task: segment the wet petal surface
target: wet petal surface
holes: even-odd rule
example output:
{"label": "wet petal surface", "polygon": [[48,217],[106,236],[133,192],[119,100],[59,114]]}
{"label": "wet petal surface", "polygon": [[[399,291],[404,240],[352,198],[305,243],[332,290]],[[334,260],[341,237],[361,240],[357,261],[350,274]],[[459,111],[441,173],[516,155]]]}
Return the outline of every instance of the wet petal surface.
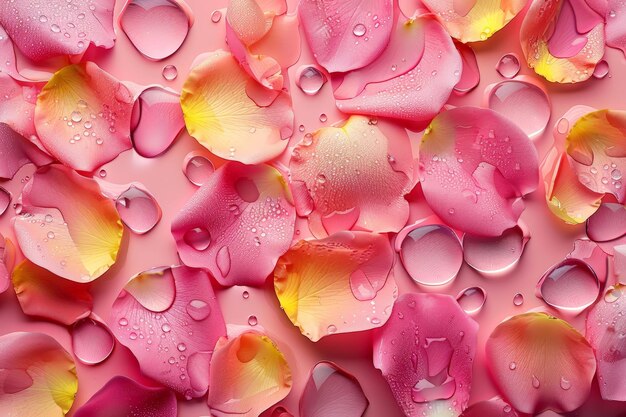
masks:
{"label": "wet petal surface", "polygon": [[16,132],[8,125],[4,123],[0,123],[0,152],[3,156],[3,162],[0,166],[0,178],[5,179],[11,179],[21,167],[29,163],[34,163],[39,166],[52,162],[52,158],[43,152],[21,135]]}

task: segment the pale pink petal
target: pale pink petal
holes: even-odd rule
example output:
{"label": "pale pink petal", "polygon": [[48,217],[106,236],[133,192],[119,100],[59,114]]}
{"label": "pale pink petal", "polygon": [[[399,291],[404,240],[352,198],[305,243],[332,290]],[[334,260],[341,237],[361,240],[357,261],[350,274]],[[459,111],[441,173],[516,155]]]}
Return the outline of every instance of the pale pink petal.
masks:
{"label": "pale pink petal", "polygon": [[413,188],[414,166],[410,142],[405,132],[397,130],[387,130],[383,124],[363,116],[353,116],[337,127],[326,127],[306,136],[294,150],[290,163],[291,183],[295,202],[301,215],[308,215],[309,226],[315,236],[322,237],[341,230],[357,229],[378,232],[394,232],[402,228],[408,219],[409,207],[404,197]]}
{"label": "pale pink petal", "polygon": [[319,362],[313,367],[300,399],[300,417],[361,417],[365,412],[369,403],[357,379],[352,375],[332,362]]}
{"label": "pale pink petal", "polygon": [[211,387],[208,398],[208,402],[212,415],[216,417],[231,417],[235,415],[243,417],[255,417],[268,408],[284,398],[289,394],[292,384],[291,371],[282,353],[269,337],[261,333],[250,331],[246,331],[228,339],[222,337],[218,342],[211,361],[210,374]]}
{"label": "pale pink petal", "polygon": [[455,45],[462,59],[462,70],[461,77],[457,84],[455,85],[454,90],[457,94],[465,94],[477,87],[480,82],[480,72],[475,54],[472,48],[468,45],[459,42],[455,42]]}
{"label": "pale pink petal", "polygon": [[299,327],[301,332],[314,342],[327,335],[366,330],[382,326],[389,317],[389,311],[397,295],[397,289],[392,271],[394,257],[388,238],[384,235],[367,233],[343,231],[320,240],[301,240],[280,258],[274,272],[274,288],[282,309],[294,325]]}
{"label": "pale pink petal", "polygon": [[[264,37],[250,46],[249,49],[252,54],[259,56],[269,56],[276,60],[282,68],[288,68],[297,62],[300,57],[301,49],[301,41],[299,27],[299,20],[297,15],[282,15],[274,18],[271,28]],[[262,4],[264,0],[256,0]]]}
{"label": "pale pink petal", "polygon": [[202,396],[206,393],[209,385],[209,364],[217,339],[225,334],[225,325],[208,276],[204,271],[183,266],[156,268],[140,273],[131,279],[113,304],[108,324],[119,342],[129,348],[137,359],[143,373],[189,399]]}
{"label": "pale pink petal", "polygon": [[60,55],[79,55],[86,51],[90,44],[108,49],[113,47],[115,39],[113,24],[113,18],[114,0],[73,0],[71,9],[66,7],[68,3],[64,0],[49,0],[39,3],[36,8],[30,0],[0,1],[0,22],[15,44],[25,56],[37,61]]}
{"label": "pale pink petal", "polygon": [[274,268],[279,257],[289,248],[294,232],[296,214],[284,179],[276,169],[266,165],[248,166],[234,162],[224,165],[209,177],[207,181],[186,204],[172,222],[172,230],[181,259],[186,265],[207,268],[222,285],[261,285]]}
{"label": "pale pink petal", "polygon": [[256,0],[230,0],[227,8],[226,21],[227,31],[230,29],[237,38],[246,46],[251,45],[263,38],[270,28],[276,13],[271,10],[264,10],[261,4]]}
{"label": "pale pink petal", "polygon": [[501,399],[496,397],[496,398],[489,400],[475,403],[465,410],[460,417],[518,417],[521,415],[507,403]]}
{"label": "pale pink petal", "polygon": [[596,366],[593,349],[580,333],[565,321],[543,313],[532,312],[515,316],[501,323],[492,333],[486,343],[486,359],[496,386],[512,406],[520,412],[532,414],[551,409],[561,413],[574,410],[584,403],[589,393]]}
{"label": "pale pink petal", "polygon": [[606,44],[609,46],[620,49],[626,56],[626,3],[619,0],[608,0],[606,24],[605,28],[606,40]]}
{"label": "pale pink petal", "polygon": [[0,105],[0,120],[9,126],[18,133],[30,140],[36,143],[36,132],[34,122],[34,115],[37,96],[41,90],[42,84],[19,83],[8,75],[0,73]]}
{"label": "pale pink petal", "polygon": [[133,105],[133,97],[128,87],[90,61],[82,64],[71,65],[61,69],[51,78],[38,96],[35,111],[35,123],[41,144],[58,160],[76,170],[90,172],[115,158],[123,151],[131,148],[130,133],[130,124]]}
{"label": "pale pink petal", "polygon": [[624,294],[626,290],[622,284],[609,288],[603,298],[589,311],[586,324],[586,336],[594,349],[598,368],[597,373],[598,381],[602,398],[606,400],[621,401],[626,401],[626,387],[623,376],[626,371],[626,336],[626,298]]}
{"label": "pale pink petal", "polygon": [[123,232],[123,228],[113,203],[107,200],[100,192],[100,188],[94,180],[81,176],[63,165],[52,165],[38,170],[24,188],[21,195],[22,209],[19,215],[15,218],[14,229],[21,250],[30,261],[61,277],[78,282],[91,282],[103,274],[115,263],[121,242]]}
{"label": "pale pink petal", "polygon": [[13,45],[13,43],[8,35],[2,26],[0,26],[0,62],[6,64],[0,67],[0,73],[8,74],[11,77],[16,80],[23,81],[29,81],[20,74],[17,68],[15,51]]}
{"label": "pale pink petal", "polygon": [[55,275],[47,270],[36,265],[26,259],[14,269],[12,277],[14,289],[23,312],[27,315],[38,317],[68,325],[72,324],[78,320],[89,315],[93,307],[93,298],[87,285],[68,280]]}
{"label": "pale pink petal", "polygon": [[115,339],[106,325],[94,317],[88,317],[75,322],[71,330],[72,342],[72,349],[75,356],[79,361],[87,365],[95,365],[101,363],[107,359],[112,352],[115,345]]}
{"label": "pale pink petal", "polygon": [[469,107],[461,107],[444,112],[435,118],[424,134],[420,148],[420,181],[426,200],[435,213],[449,225],[464,232],[485,236],[499,236],[506,230],[515,226],[524,206],[521,197],[535,190],[538,182],[538,167],[537,152],[526,134],[511,121],[491,110]]}
{"label": "pale pink petal", "polygon": [[75,412],[74,417],[127,417],[134,416],[177,417],[177,404],[175,395],[169,390],[164,388],[156,388],[144,386],[132,380],[122,376],[116,376],[109,381],[84,404]]}
{"label": "pale pink petal", "polygon": [[480,272],[487,274],[503,273],[509,270],[518,262],[530,237],[528,230],[519,226],[516,226],[512,228],[504,231],[500,236],[492,237],[477,236],[465,234],[463,238],[463,251],[465,262],[473,268]]}
{"label": "pale pink petal", "polygon": [[182,0],[128,0],[120,13],[118,20],[120,27],[128,37],[135,48],[144,56],[153,60],[162,60],[175,53],[180,47],[186,38],[194,20],[191,8]]}
{"label": "pale pink petal", "polygon": [[372,63],[377,56],[381,54],[386,47],[393,29],[394,18],[393,2],[389,0],[304,0],[299,3],[299,14],[310,47],[317,61],[321,65],[329,72],[344,72],[360,68]]}
{"label": "pale pink petal", "polygon": [[468,406],[472,376],[472,365],[475,353],[478,324],[467,315],[453,298],[447,295],[435,294],[415,294],[409,293],[401,296],[395,304],[389,320],[377,335],[374,342],[373,359],[375,368],[380,369],[390,387],[398,405],[407,417],[417,417],[458,416]]}
{"label": "pale pink petal", "polygon": [[131,133],[133,146],[137,153],[147,158],[152,158],[165,152],[172,144],[184,127],[184,121],[180,104],[180,98],[178,94],[157,86],[148,88],[141,92],[134,105],[133,112],[133,118],[137,120],[137,124],[133,128]]}
{"label": "pale pink petal", "polygon": [[8,125],[4,123],[0,123],[0,153],[3,159],[2,164],[0,164],[0,178],[5,179],[11,179],[21,167],[29,163],[33,163],[39,166],[45,165],[51,163],[52,159],[24,137],[16,132]]}
{"label": "pale pink petal", "polygon": [[[423,54],[416,65],[403,74],[399,74],[393,78],[386,80],[386,72],[378,70],[386,65],[393,70],[394,66],[399,67],[402,63],[395,60],[385,61],[382,65],[375,61],[372,65],[376,66],[375,72],[382,81],[368,83],[359,95],[349,98],[336,100],[337,107],[343,112],[371,115],[399,120],[412,129],[418,130],[423,129],[440,110],[448,99],[454,87],[461,79],[462,62],[459,54],[446,31],[431,14],[404,21],[400,16],[398,24],[404,25],[404,30],[415,32],[417,37],[425,39]],[[380,58],[389,58],[385,53]],[[405,48],[412,49],[409,43]]]}
{"label": "pale pink petal", "polygon": [[592,216],[587,219],[586,226],[587,236],[592,240],[598,242],[605,242],[620,238],[626,234],[626,208],[623,204],[609,203],[603,203],[599,208]]}
{"label": "pale pink petal", "polygon": [[0,294],[7,290],[11,283],[11,276],[15,260],[15,248],[11,241],[7,238],[4,238],[0,233]]}
{"label": "pale pink petal", "polygon": [[47,334],[37,333],[16,332],[0,336],[0,409],[4,415],[12,417],[62,417],[66,415],[74,402],[78,384],[75,365],[71,357],[56,340]]}

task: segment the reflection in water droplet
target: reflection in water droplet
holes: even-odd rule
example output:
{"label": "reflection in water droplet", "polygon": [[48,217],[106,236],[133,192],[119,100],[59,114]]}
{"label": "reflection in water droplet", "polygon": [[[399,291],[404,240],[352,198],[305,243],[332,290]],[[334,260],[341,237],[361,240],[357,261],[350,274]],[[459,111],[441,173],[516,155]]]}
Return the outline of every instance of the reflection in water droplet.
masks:
{"label": "reflection in water droplet", "polygon": [[328,326],[327,331],[328,334],[333,334],[337,332],[337,328],[336,326],[331,324],[331,325]]}
{"label": "reflection in water droplet", "polygon": [[524,296],[520,293],[516,293],[514,296],[513,300],[513,304],[516,306],[521,306],[524,302]]}
{"label": "reflection in water droplet", "polygon": [[231,259],[228,247],[224,246],[218,250],[216,257],[216,264],[221,273],[224,278],[227,276],[230,271],[231,265]]}
{"label": "reflection in water droplet", "polygon": [[200,227],[196,227],[187,231],[183,237],[184,242],[188,245],[194,249],[198,251],[202,251],[206,250],[209,246],[211,242],[211,236],[209,232],[204,228]]}
{"label": "reflection in water droplet", "polygon": [[364,24],[359,23],[355,25],[353,29],[353,34],[358,37],[360,37],[364,36],[367,30],[367,29]]}
{"label": "reflection in water droplet", "polygon": [[183,343],[179,343],[177,346],[177,350],[181,352],[187,351],[186,350],[187,348],[185,344]]}
{"label": "reflection in water droplet", "polygon": [[[311,65],[303,65],[296,71],[296,84],[306,95],[314,95],[318,93],[326,82],[327,78],[318,67]],[[303,129],[300,131],[304,131],[304,125]]]}
{"label": "reflection in water droplet", "polygon": [[479,312],[482,308],[486,300],[486,294],[484,290],[480,287],[470,287],[463,290],[457,295],[457,301],[461,307],[466,313],[471,314],[475,314]]}
{"label": "reflection in water droplet", "polygon": [[593,73],[593,76],[598,79],[602,79],[606,77],[609,73],[609,66],[606,60],[601,60],[596,66]]}
{"label": "reflection in water droplet", "polygon": [[83,363],[89,365],[94,365],[102,362],[108,358],[112,352],[115,344],[113,336],[109,331],[104,324],[90,318],[85,318],[76,322],[73,326],[71,331],[72,339],[72,347],[74,355]]}
{"label": "reflection in water droplet", "polygon": [[159,221],[161,217],[161,211],[160,207],[154,198],[147,192],[131,185],[127,190],[120,194],[115,203],[116,207],[122,221],[134,232],[140,234],[148,233]]}
{"label": "reflection in water droplet", "polygon": [[248,317],[248,324],[251,326],[256,326],[258,324],[258,320],[256,316],[252,315]]}
{"label": "reflection in water droplet", "polygon": [[169,81],[176,79],[178,74],[177,69],[174,65],[165,65],[162,71],[162,74],[163,78]]}
{"label": "reflection in water droplet", "polygon": [[320,114],[319,118],[320,122],[325,123],[327,120],[327,115],[323,113],[321,114]]}
{"label": "reflection in water droplet", "polygon": [[208,158],[197,152],[193,151],[186,155],[183,164],[183,172],[189,181],[195,185],[200,186],[207,182],[207,181],[213,173],[215,169],[212,162]]}
{"label": "reflection in water droplet", "polygon": [[578,259],[573,258],[569,258],[556,265],[546,272],[537,285],[537,294],[549,305],[560,310],[565,311],[580,312],[593,303],[597,297],[599,292],[599,283],[596,275],[588,264]]}
{"label": "reflection in water droplet", "polygon": [[213,23],[217,23],[221,20],[222,16],[222,12],[219,10],[214,10],[211,15],[211,20]]}
{"label": "reflection in water droplet", "polygon": [[192,319],[197,321],[201,321],[205,319],[210,315],[211,311],[211,307],[205,302],[201,300],[195,299],[189,302],[186,307],[186,311]]}
{"label": "reflection in water droplet", "polygon": [[520,63],[519,59],[516,54],[511,53],[503,55],[497,64],[496,67],[497,72],[504,78],[512,78],[516,76],[520,70]]}

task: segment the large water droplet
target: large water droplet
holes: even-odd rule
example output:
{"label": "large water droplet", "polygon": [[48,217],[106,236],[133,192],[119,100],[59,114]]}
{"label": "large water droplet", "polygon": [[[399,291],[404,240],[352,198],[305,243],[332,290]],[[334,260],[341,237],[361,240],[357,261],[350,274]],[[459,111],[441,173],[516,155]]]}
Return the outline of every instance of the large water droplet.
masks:
{"label": "large water droplet", "polygon": [[507,230],[500,236],[496,237],[484,237],[465,234],[463,238],[463,247],[464,259],[470,266],[478,271],[489,274],[503,272],[507,270],[517,263],[521,256],[527,239],[520,227],[517,226]]}
{"label": "large water droplet", "polygon": [[378,280],[374,279],[372,282],[362,269],[357,269],[350,274],[350,286],[352,293],[357,300],[364,301],[370,300],[376,297],[377,292],[385,285],[385,281]]}
{"label": "large water droplet", "polygon": [[466,313],[471,314],[475,314],[479,312],[482,308],[486,300],[486,294],[484,290],[480,287],[471,287],[463,290],[457,295],[457,301],[461,307]]}
{"label": "large water droplet", "polygon": [[212,162],[206,157],[195,151],[193,151],[186,155],[183,164],[183,172],[189,181],[195,185],[200,186],[207,182],[210,177],[213,173],[215,169]]}
{"label": "large water droplet", "polygon": [[8,208],[11,202],[11,197],[12,199],[11,193],[2,187],[0,187],[0,216],[4,214]]}
{"label": "large water droplet", "polygon": [[224,278],[227,276],[230,271],[231,265],[231,259],[229,250],[227,246],[223,246],[218,250],[216,257],[216,264],[221,273]]}
{"label": "large water droplet", "polygon": [[83,363],[89,365],[94,365],[102,362],[107,359],[112,352],[115,344],[113,336],[109,331],[104,324],[90,318],[86,318],[80,320],[74,324],[71,331],[73,352],[77,359]]}
{"label": "large water droplet", "polygon": [[123,289],[134,298],[145,308],[153,312],[157,313],[165,311],[170,308],[174,300],[176,294],[176,290],[172,268],[168,267],[158,267],[142,272],[134,276]]}
{"label": "large water droplet", "polygon": [[614,203],[603,203],[598,209],[586,222],[586,228],[587,236],[592,240],[596,242],[607,242],[621,237],[626,234],[626,208],[622,204]]}
{"label": "large water droplet", "polygon": [[537,291],[539,296],[549,305],[562,311],[579,312],[592,304],[598,296],[599,290],[599,283],[595,273],[588,264],[578,259],[572,258],[568,258],[556,265],[546,272],[537,285]]}
{"label": "large water droplet", "polygon": [[486,91],[488,107],[504,115],[516,124],[531,138],[538,136],[545,128],[551,116],[551,109],[550,102],[545,92],[537,86],[529,82],[517,80],[508,80],[488,87]]}
{"label": "large water droplet", "polygon": [[318,93],[326,82],[327,78],[318,67],[311,65],[303,65],[296,71],[296,84],[306,95],[314,95]]}
{"label": "large water droplet", "polygon": [[161,211],[160,207],[154,198],[147,192],[131,185],[127,190],[120,194],[116,201],[116,208],[122,221],[134,232],[140,234],[148,233],[159,221],[161,217]]}
{"label": "large water droplet", "polygon": [[169,81],[171,81],[177,78],[178,73],[177,68],[173,65],[167,65],[163,67],[162,74],[163,78]]}
{"label": "large water droplet", "polygon": [[449,227],[442,225],[429,225],[419,227],[409,232],[402,241],[400,253],[403,265],[413,280],[424,285],[442,285],[454,280],[463,262],[463,255],[461,245],[457,236]]}
{"label": "large water droplet", "polygon": [[186,311],[192,319],[197,321],[201,321],[205,319],[209,316],[211,312],[211,308],[207,302],[201,300],[195,299],[189,302],[186,307]]}
{"label": "large water droplet", "polygon": [[211,236],[208,230],[202,227],[197,227],[188,230],[183,236],[183,239],[185,243],[194,249],[198,251],[203,251],[207,249],[210,245],[211,241]]}
{"label": "large water droplet", "polygon": [[520,69],[520,61],[516,54],[510,53],[503,55],[496,65],[496,69],[499,74],[503,77],[508,79],[515,77],[519,73]]}
{"label": "large water droplet", "polygon": [[178,2],[171,0],[131,0],[122,11],[119,19],[120,27],[128,37],[133,45],[138,51],[149,59],[160,60],[172,55],[179,49],[186,37],[193,22],[193,17],[190,9],[181,7]]}

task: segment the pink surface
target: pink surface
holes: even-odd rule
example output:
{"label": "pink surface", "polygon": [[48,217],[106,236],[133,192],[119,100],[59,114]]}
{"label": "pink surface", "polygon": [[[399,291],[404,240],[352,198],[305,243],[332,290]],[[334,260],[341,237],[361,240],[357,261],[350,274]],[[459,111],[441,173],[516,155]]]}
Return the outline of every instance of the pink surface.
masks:
{"label": "pink surface", "polygon": [[[472,317],[479,323],[470,404],[489,399],[498,394],[487,372],[484,348],[487,339],[495,327],[506,318],[545,305],[535,294],[535,285],[546,270],[563,259],[572,249],[574,240],[584,235],[584,225],[566,225],[550,213],[545,202],[543,185],[540,181],[539,189],[524,198],[525,209],[520,218],[532,233],[519,263],[499,276],[483,276],[464,263],[455,281],[444,287],[430,288],[416,284],[397,261],[394,268],[394,275],[400,294],[411,292],[437,292],[454,296],[467,287],[480,286],[487,292],[487,300],[482,310]],[[215,289],[226,323],[246,326],[252,314],[276,343],[290,365],[294,379],[291,392],[281,404],[298,417],[298,402],[312,367],[321,360],[332,361],[358,379],[369,402],[365,417],[399,417],[403,416],[383,376],[372,364],[372,334],[367,332],[331,335],[316,343],[303,336],[280,309],[270,279],[263,288],[233,287]],[[171,222],[197,189],[184,175],[181,167],[185,156],[191,151],[204,149],[184,131],[167,152],[155,159],[145,159],[132,150],[122,152],[118,158],[103,166],[107,180],[117,183],[142,182],[161,205],[162,218],[155,228],[145,235],[125,234],[116,264],[92,286],[95,314],[106,318],[119,292],[133,275],[156,266],[179,263],[175,242],[170,231]],[[107,50],[88,50],[84,60],[93,60],[103,69],[121,80],[128,80],[142,85],[159,84],[180,91],[193,60],[198,54],[226,47],[224,17],[217,24],[210,21],[213,11],[227,6],[224,0],[188,0],[196,19],[186,40],[176,53],[160,62],[147,61],[115,25],[118,37],[114,48]],[[610,64],[610,76],[573,85],[549,84],[522,63],[521,73],[532,77],[545,87],[551,99],[552,113],[548,126],[553,126],[570,107],[580,104],[598,108],[626,109],[624,102],[624,86],[626,82],[626,61],[621,51],[607,48],[605,58]],[[304,125],[307,133],[347,118],[336,109],[330,82],[315,96],[308,96],[295,87],[293,76],[301,64],[315,64],[301,28],[302,52],[299,62],[289,69],[289,84],[295,116],[295,126]],[[474,45],[481,76],[479,87],[461,97],[451,96],[450,104],[480,106],[484,88],[488,85],[503,80],[494,69],[501,56],[511,52],[523,57],[518,38],[522,17],[518,17],[486,42]],[[129,351],[118,343],[110,357],[99,366],[88,366],[76,361],[80,389],[69,417],[114,376],[125,375],[145,385],[156,386],[155,382],[141,374],[137,362]],[[71,352],[71,337],[66,327],[32,319],[23,314],[12,290],[0,294],[0,335],[18,331],[41,332],[51,335],[67,350]],[[594,380],[592,396],[577,415],[584,417],[617,417],[626,412],[626,403],[598,401],[597,384]],[[209,416],[206,398],[187,401],[179,400],[179,417]],[[420,191],[416,190],[407,197],[410,201],[409,223],[431,214]],[[35,168],[29,164],[19,170],[14,180],[0,184],[12,193],[14,204],[27,176],[32,177]],[[552,144],[551,129],[533,139],[541,161]],[[10,208],[0,219],[0,233],[15,242],[11,220],[14,210]],[[178,77],[171,81],[163,80],[162,67],[172,64],[178,68]],[[584,334],[586,313],[565,319]],[[309,237],[306,222],[300,219],[296,225],[297,239]],[[512,302],[516,293],[523,293],[525,301],[520,307]],[[296,129],[289,146],[300,141],[305,134]],[[124,2],[116,1],[115,16],[120,13]],[[411,134],[415,154],[419,135]],[[289,13],[294,13],[296,2],[289,0]],[[211,155],[216,168],[224,162]],[[18,57],[18,67],[25,65],[24,57]],[[325,123],[320,122],[321,113],[328,115]],[[249,294],[248,299],[241,296],[245,289]],[[550,314],[561,315],[555,309]]]}

